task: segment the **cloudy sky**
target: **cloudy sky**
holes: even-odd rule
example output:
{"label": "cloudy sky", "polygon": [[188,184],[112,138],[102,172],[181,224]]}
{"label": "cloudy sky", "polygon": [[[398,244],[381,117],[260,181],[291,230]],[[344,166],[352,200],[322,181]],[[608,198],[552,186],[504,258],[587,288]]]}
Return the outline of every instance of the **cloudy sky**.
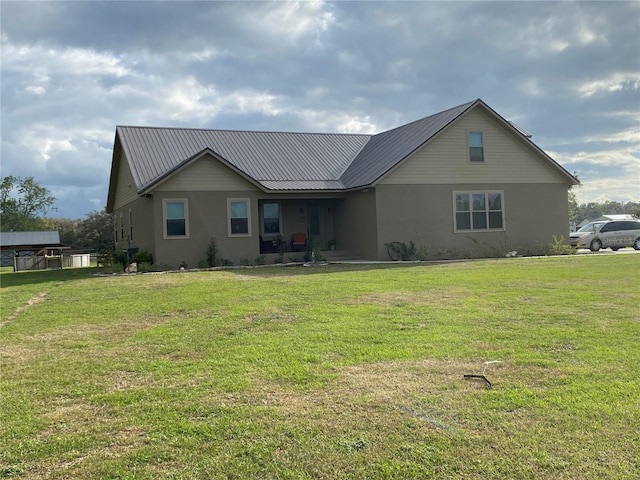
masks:
{"label": "cloudy sky", "polygon": [[640,201],[640,2],[481,2],[347,2],[313,1],[293,2],[16,1],[1,1],[1,174],[33,177],[55,195],[57,210],[48,216],[78,218],[105,207],[115,125],[138,125],[257,130],[376,133],[478,98],[534,135],[533,140],[570,172],[577,172],[584,186],[577,191],[578,201]]}

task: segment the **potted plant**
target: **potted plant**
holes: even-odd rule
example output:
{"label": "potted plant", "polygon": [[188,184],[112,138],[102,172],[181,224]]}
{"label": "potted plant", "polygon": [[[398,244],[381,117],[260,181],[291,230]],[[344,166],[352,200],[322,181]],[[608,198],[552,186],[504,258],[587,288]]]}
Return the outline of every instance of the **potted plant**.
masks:
{"label": "potted plant", "polygon": [[328,244],[329,250],[333,250],[332,251],[336,249],[336,240],[334,239],[332,239],[328,241]]}

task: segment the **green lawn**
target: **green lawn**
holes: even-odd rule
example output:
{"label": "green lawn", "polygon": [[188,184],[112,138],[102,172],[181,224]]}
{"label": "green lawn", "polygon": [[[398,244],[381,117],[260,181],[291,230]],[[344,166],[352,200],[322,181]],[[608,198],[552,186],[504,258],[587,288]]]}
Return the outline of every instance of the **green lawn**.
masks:
{"label": "green lawn", "polygon": [[[493,260],[431,265],[290,267],[99,277],[93,269],[1,274],[0,355],[0,478],[46,479],[184,479],[493,478],[566,479],[637,478],[640,473],[640,254]],[[494,387],[462,376],[484,372]]]}

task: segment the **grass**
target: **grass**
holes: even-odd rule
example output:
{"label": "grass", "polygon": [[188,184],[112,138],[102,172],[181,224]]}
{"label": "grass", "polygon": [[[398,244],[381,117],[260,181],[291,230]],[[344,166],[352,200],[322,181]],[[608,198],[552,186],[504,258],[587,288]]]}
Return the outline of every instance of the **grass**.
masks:
{"label": "grass", "polygon": [[[96,277],[91,269],[1,274],[0,349],[0,477],[25,479],[314,478],[638,478],[640,463],[636,424],[640,425],[640,326],[639,255],[488,260],[484,261],[422,266],[286,268]],[[485,371],[494,388],[462,376],[481,373],[493,359]]]}

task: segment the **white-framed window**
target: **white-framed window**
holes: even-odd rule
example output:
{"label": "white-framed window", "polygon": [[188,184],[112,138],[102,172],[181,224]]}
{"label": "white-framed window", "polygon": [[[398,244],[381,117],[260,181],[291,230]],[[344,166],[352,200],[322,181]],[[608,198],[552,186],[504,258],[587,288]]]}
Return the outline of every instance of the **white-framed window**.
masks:
{"label": "white-framed window", "polygon": [[115,214],[114,213],[114,217],[112,217],[113,228],[114,238],[114,243],[117,243],[118,241],[118,233],[117,218]]}
{"label": "white-framed window", "polygon": [[266,202],[262,204],[262,233],[268,235],[277,235],[281,233],[281,213],[280,204],[277,202]]}
{"label": "white-framed window", "polygon": [[124,227],[123,214],[121,211],[119,217],[120,235],[120,236],[123,241],[125,237],[124,234]]}
{"label": "white-framed window", "polygon": [[129,219],[129,240],[132,241],[133,241],[133,218],[132,211],[130,208],[128,213]]}
{"label": "white-framed window", "polygon": [[453,192],[455,232],[504,230],[504,195],[502,191],[489,191],[459,192]]}
{"label": "white-framed window", "polygon": [[482,132],[468,132],[468,140],[469,162],[484,162],[484,141]]}
{"label": "white-framed window", "polygon": [[251,236],[250,201],[248,198],[227,198],[228,226],[228,236]]}
{"label": "white-framed window", "polygon": [[189,238],[188,208],[188,199],[163,199],[163,221],[164,239],[180,238]]}

